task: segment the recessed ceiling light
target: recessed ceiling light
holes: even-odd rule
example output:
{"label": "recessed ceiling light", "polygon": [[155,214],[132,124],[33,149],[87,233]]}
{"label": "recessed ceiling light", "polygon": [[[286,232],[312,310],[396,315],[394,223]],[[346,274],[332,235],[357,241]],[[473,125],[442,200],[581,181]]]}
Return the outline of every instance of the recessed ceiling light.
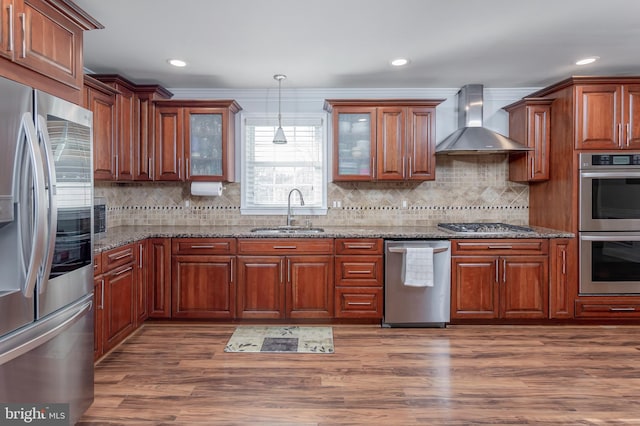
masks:
{"label": "recessed ceiling light", "polygon": [[184,67],[187,65],[185,61],[178,59],[169,59],[167,62],[173,66],[178,67]]}
{"label": "recessed ceiling light", "polygon": [[598,60],[600,58],[597,56],[593,56],[591,57],[587,57],[579,60],[574,64],[579,65],[585,65],[590,64]]}
{"label": "recessed ceiling light", "polygon": [[403,66],[409,63],[408,59],[402,58],[398,58],[393,60],[392,59],[391,64],[394,66]]}

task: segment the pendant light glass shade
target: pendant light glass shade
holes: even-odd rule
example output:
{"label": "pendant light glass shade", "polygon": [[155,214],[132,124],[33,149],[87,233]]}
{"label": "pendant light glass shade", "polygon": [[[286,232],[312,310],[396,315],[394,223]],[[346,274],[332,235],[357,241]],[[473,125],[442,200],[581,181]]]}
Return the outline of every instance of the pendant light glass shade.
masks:
{"label": "pendant light glass shade", "polygon": [[278,127],[275,134],[273,141],[274,144],[286,144],[287,142],[284,132],[281,125],[281,84],[282,80],[286,78],[286,75],[281,74],[277,74],[272,77],[279,82],[278,91]]}

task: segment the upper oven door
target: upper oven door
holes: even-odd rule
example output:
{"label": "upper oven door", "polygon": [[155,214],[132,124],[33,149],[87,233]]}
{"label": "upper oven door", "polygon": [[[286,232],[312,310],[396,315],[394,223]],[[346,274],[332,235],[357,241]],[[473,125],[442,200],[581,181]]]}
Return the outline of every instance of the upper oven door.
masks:
{"label": "upper oven door", "polygon": [[600,170],[596,171],[583,169],[580,173],[580,208],[579,231],[621,231],[640,230],[640,169],[618,169],[611,171]]}

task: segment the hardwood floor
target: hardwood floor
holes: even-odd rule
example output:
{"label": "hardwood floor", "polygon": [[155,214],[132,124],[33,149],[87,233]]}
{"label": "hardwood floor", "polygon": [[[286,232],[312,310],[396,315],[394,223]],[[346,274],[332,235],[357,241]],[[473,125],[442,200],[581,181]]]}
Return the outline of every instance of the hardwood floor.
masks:
{"label": "hardwood floor", "polygon": [[80,425],[187,425],[191,424],[222,425],[360,425],[431,425],[512,424],[565,425],[640,424],[640,326],[451,326],[445,329],[384,329],[377,326],[334,325],[335,354],[270,354],[224,353],[223,349],[236,326],[230,325],[149,323],[96,366],[95,402],[81,420]]}

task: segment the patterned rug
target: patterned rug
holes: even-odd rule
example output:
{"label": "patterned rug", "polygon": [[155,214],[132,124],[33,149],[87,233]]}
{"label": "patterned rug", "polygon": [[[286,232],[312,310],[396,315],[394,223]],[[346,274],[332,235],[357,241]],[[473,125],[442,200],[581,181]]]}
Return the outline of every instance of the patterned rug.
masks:
{"label": "patterned rug", "polygon": [[238,326],[225,347],[224,352],[246,352],[281,353],[334,353],[332,328],[321,326],[302,327],[298,326]]}

